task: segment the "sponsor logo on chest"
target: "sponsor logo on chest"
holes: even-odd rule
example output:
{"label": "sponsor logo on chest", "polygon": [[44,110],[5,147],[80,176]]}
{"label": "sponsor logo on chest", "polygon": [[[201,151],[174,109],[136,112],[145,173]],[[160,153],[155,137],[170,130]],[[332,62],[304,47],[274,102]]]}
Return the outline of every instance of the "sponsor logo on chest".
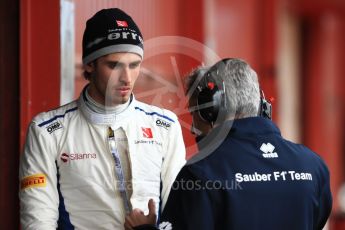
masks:
{"label": "sponsor logo on chest", "polygon": [[162,143],[154,139],[155,136],[151,128],[145,127],[141,127],[141,130],[139,131],[141,134],[141,138],[134,140],[134,144],[142,144],[157,145],[162,146]]}
{"label": "sponsor logo on chest", "polygon": [[141,127],[143,137],[146,138],[150,139],[153,138],[153,134],[151,128],[149,128]]}
{"label": "sponsor logo on chest", "polygon": [[70,161],[90,160],[92,160],[97,158],[97,153],[62,153],[60,157],[60,158],[62,162],[66,163]]}

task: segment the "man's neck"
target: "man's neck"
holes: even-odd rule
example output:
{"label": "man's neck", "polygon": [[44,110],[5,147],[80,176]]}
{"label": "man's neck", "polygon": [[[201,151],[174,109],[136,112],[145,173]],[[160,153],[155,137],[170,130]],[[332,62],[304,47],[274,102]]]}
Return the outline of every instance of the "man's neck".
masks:
{"label": "man's neck", "polygon": [[102,114],[117,114],[122,112],[127,108],[130,103],[130,98],[126,103],[110,106],[105,106],[105,105],[98,102],[90,95],[87,88],[85,91],[85,97],[86,101],[85,102],[88,108],[97,113]]}

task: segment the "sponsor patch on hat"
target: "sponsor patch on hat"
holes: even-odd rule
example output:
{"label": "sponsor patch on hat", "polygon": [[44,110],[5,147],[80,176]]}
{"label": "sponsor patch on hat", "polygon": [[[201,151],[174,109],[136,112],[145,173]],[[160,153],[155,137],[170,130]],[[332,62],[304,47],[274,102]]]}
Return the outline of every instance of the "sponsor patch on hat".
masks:
{"label": "sponsor patch on hat", "polygon": [[29,188],[42,187],[46,187],[46,176],[43,174],[33,174],[35,175],[28,176],[22,179],[20,184],[21,186],[21,190],[23,190]]}
{"label": "sponsor patch on hat", "polygon": [[116,20],[117,26],[122,27],[128,27],[128,25],[127,21]]}

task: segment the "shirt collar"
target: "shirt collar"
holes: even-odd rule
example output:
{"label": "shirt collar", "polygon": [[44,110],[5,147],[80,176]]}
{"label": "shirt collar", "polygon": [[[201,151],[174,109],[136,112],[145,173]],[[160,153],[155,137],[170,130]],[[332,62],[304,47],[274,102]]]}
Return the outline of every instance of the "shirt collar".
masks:
{"label": "shirt collar", "polygon": [[266,118],[260,117],[251,117],[249,118],[245,118],[233,120],[229,120],[216,127],[201,140],[198,144],[199,152],[190,159],[188,160],[187,165],[195,163],[203,159],[214,152],[225,140],[227,138],[236,137],[244,137],[262,135],[266,135],[272,133],[280,135],[280,132],[276,125],[270,120]]}
{"label": "shirt collar", "polygon": [[112,113],[102,114],[92,111],[86,104],[85,99],[83,94],[85,89],[85,87],[78,100],[78,106],[84,116],[90,123],[102,125],[116,126],[120,126],[120,121],[122,121],[130,117],[130,115],[134,113],[133,112],[135,109],[136,100],[133,94],[131,95],[129,104],[124,110],[119,113]]}
{"label": "shirt collar", "polygon": [[235,120],[230,122],[226,122],[226,125],[227,124],[231,123],[232,127],[231,125],[230,135],[265,135],[270,133],[274,133],[280,135],[280,131],[278,127],[270,120],[266,118],[260,117],[249,117],[251,118],[247,118],[237,119]]}

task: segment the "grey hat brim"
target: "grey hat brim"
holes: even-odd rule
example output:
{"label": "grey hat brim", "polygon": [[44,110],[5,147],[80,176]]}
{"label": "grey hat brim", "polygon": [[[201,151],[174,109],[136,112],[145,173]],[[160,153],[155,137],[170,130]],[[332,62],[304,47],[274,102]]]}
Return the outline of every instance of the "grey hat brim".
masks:
{"label": "grey hat brim", "polygon": [[100,57],[106,55],[113,53],[126,52],[138,54],[143,60],[143,50],[140,46],[128,44],[119,44],[117,45],[113,45],[105,47],[104,47],[93,52],[87,56],[83,58],[83,63],[84,65],[87,64]]}

